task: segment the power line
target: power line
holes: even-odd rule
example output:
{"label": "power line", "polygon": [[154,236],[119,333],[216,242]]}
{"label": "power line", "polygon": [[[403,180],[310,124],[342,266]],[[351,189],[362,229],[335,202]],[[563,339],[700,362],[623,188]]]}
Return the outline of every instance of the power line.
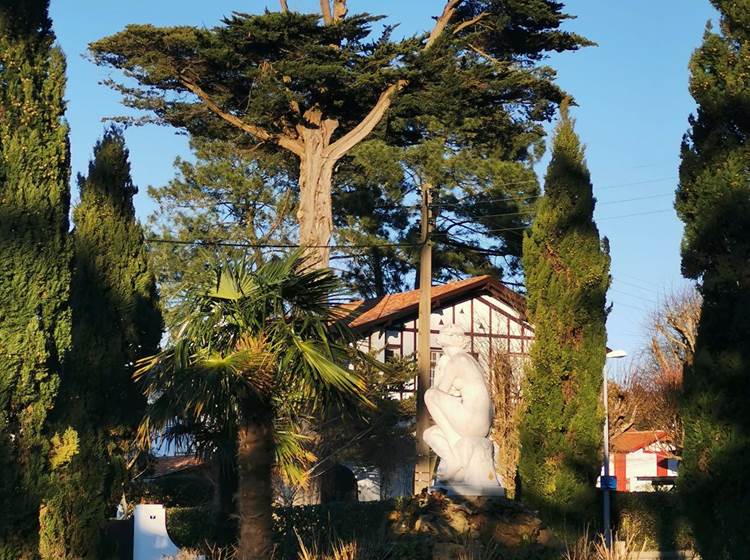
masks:
{"label": "power line", "polygon": [[655,286],[645,287],[632,282],[627,281],[622,279],[617,276],[613,276],[613,281],[642,291],[650,293],[654,293],[657,289]]}
{"label": "power line", "polygon": [[[660,182],[677,179],[679,177],[673,176],[665,177],[640,181],[615,184],[594,188],[594,194],[602,190],[607,190]],[[544,196],[544,192],[539,194],[529,196],[523,195],[476,201],[479,203],[488,203],[536,199]],[[445,207],[461,205],[462,201],[469,199],[473,195],[468,195],[452,203],[436,203],[435,206],[440,206]],[[504,186],[507,184],[500,184],[496,186]],[[642,197],[644,199],[649,197]]]}
{"label": "power line", "polygon": [[642,212],[620,215],[616,216],[609,216],[598,219],[600,220],[605,220],[625,218],[663,213],[672,212],[674,211],[673,207],[668,209],[658,210]]}
{"label": "power line", "polygon": [[[612,201],[597,202],[597,206],[602,205],[626,203],[628,202],[653,199],[658,198],[671,197],[674,193],[666,193],[662,194],[641,197],[637,197]],[[515,212],[511,212],[494,214],[476,215],[475,218],[480,219],[492,218],[509,216],[526,215],[534,215],[537,211],[530,209]],[[455,225],[462,226],[464,222]]]}
{"label": "power line", "polygon": [[338,249],[361,248],[398,247],[416,247],[420,245],[419,243],[391,243],[369,244],[327,245],[276,244],[260,243],[251,243],[224,241],[179,240],[149,238],[144,241],[148,243],[157,243],[183,245],[232,247],[237,248],[257,248],[280,249],[307,248],[305,249],[320,248]]}
{"label": "power line", "polygon": [[610,291],[629,297],[655,305],[658,303],[654,300],[645,296],[631,293],[618,288],[610,287]]}
{"label": "power line", "polygon": [[[225,241],[177,240],[171,239],[147,238],[144,242],[183,245],[218,247],[250,248],[271,249],[284,249],[305,248],[312,249],[316,248],[341,249],[395,248],[404,247],[413,248],[420,247],[421,243],[409,242],[411,243],[345,244],[312,245],[288,244],[251,243]],[[672,208],[666,209],[602,217],[595,221],[618,219],[672,212]],[[480,235],[486,235],[492,233],[529,230],[530,226],[524,226],[490,229],[484,231],[476,230],[462,224],[456,224]],[[517,213],[509,213],[506,215],[514,215]]]}

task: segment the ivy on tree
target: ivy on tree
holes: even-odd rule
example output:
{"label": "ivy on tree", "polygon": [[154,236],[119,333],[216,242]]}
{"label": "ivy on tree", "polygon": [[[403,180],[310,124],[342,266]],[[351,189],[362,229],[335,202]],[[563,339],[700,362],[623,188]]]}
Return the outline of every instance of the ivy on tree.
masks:
{"label": "ivy on tree", "polygon": [[676,209],[685,226],[682,248],[682,270],[686,277],[698,280],[703,302],[692,366],[685,367],[683,400],[681,409],[684,426],[684,453],[678,486],[692,524],[701,557],[707,560],[738,558],[747,554],[750,542],[745,526],[750,514],[750,412],[746,400],[750,392],[750,250],[750,152],[748,147],[750,99],[750,15],[744,2],[712,0],[720,15],[720,28],[715,32],[709,25],[702,45],[695,51],[690,62],[690,91],[697,104],[697,111],[690,119],[690,128],[682,143],[680,182],[676,195]]}
{"label": "ivy on tree", "polygon": [[525,412],[520,429],[521,454],[519,468],[522,484],[522,498],[538,507],[553,519],[576,524],[591,520],[595,504],[595,484],[601,463],[603,412],[600,396],[606,349],[606,293],[610,282],[609,269],[610,261],[606,240],[601,240],[593,216],[595,201],[582,147],[565,102],[553,141],[552,156],[545,178],[545,188],[531,232],[525,237],[523,258],[528,294],[528,318],[535,327],[535,337],[524,387]]}

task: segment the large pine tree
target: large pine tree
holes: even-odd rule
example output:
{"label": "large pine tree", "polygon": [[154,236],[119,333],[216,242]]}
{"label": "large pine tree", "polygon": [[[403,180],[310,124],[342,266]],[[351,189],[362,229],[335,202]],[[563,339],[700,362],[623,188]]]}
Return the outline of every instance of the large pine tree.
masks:
{"label": "large pine tree", "polygon": [[553,142],[552,157],[545,179],[545,188],[531,232],[523,241],[523,258],[528,294],[528,315],[535,328],[535,338],[524,390],[525,412],[521,428],[521,455],[519,469],[522,485],[522,498],[546,511],[552,518],[574,523],[590,519],[595,496],[595,482],[601,463],[603,413],[600,396],[606,348],[606,293],[610,280],[608,251],[593,220],[595,201],[582,147],[565,103]]}
{"label": "large pine tree", "polygon": [[712,0],[720,15],[720,30],[707,29],[703,43],[695,52],[690,63],[691,76],[690,91],[698,105],[696,114],[689,119],[691,127],[683,142],[679,185],[675,208],[685,224],[682,252],[683,275],[699,281],[703,302],[693,365],[685,370],[682,413],[684,422],[684,460],[680,473],[679,488],[692,521],[701,556],[708,560],[746,557],[750,548],[750,535],[746,527],[750,512],[750,364],[750,161],[750,18],[747,2]]}
{"label": "large pine tree", "polygon": [[96,62],[122,70],[136,85],[111,83],[123,94],[126,105],[150,112],[151,120],[185,129],[195,135],[226,138],[231,142],[285,158],[297,178],[299,197],[297,212],[300,243],[311,248],[321,265],[327,265],[334,222],[334,183],[340,167],[358,145],[374,135],[386,136],[390,144],[410,147],[431,137],[433,123],[450,132],[446,145],[471,144],[480,157],[507,156],[512,162],[527,158],[543,132],[541,122],[551,117],[563,94],[553,83],[554,71],[537,65],[547,52],[573,50],[591,43],[559,28],[567,18],[561,3],[551,0],[445,0],[431,32],[395,41],[392,25],[386,25],[380,34],[373,33],[373,25],[382,18],[365,14],[348,14],[346,0],[321,0],[321,13],[303,14],[288,10],[287,2],[280,2],[281,12],[266,12],[260,15],[234,13],[215,28],[128,26],[125,30],[90,45]]}
{"label": "large pine tree", "polygon": [[138,191],[132,182],[125,140],[119,130],[110,128],[96,145],[87,176],[78,176],[80,201],[74,210],[74,267],[71,305],[73,312],[73,346],[60,389],[59,403],[54,418],[62,426],[71,425],[78,434],[78,452],[64,471],[55,474],[54,491],[48,499],[46,521],[42,535],[42,556],[50,560],[99,558],[98,541],[102,522],[112,513],[126,478],[126,456],[145,407],[145,399],[132,379],[133,367],[137,360],[157,351],[162,329],[154,276],[149,267],[142,228],[136,219],[132,198]]}
{"label": "large pine tree", "polygon": [[68,234],[69,190],[68,127],[64,120],[65,63],[63,54],[56,45],[48,14],[48,0],[4,0],[0,5],[0,476],[0,556],[4,560],[24,558],[35,552],[40,500],[49,463],[50,439],[46,430],[48,415],[54,404],[60,373],[71,339],[71,317],[69,305],[71,254]]}

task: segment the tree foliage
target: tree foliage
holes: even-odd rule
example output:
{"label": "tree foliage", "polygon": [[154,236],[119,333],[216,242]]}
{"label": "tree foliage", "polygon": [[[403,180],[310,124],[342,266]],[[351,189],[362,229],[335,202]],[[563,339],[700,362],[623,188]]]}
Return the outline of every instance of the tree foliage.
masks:
{"label": "tree foliage", "polygon": [[563,94],[553,83],[554,71],[534,66],[550,51],[574,50],[590,42],[559,27],[568,16],[562,12],[562,4],[549,0],[447,0],[431,32],[396,40],[390,25],[377,35],[371,29],[382,18],[366,14],[347,15],[346,2],[337,2],[331,17],[288,11],[258,15],[234,13],[215,28],[128,26],[124,31],[90,45],[96,62],[122,70],[136,85],[111,82],[124,96],[125,105],[148,112],[142,120],[177,126],[197,136],[221,138],[289,159],[299,184],[298,222],[300,243],[314,247],[322,265],[327,264],[333,222],[332,187],[339,160],[343,165],[353,149],[374,134],[393,146],[412,147],[434,137],[435,129],[451,132],[438,137],[446,146],[440,154],[470,145],[478,157],[528,164],[543,133],[541,123],[550,117]]}
{"label": "tree foliage", "polygon": [[127,464],[132,439],[145,407],[145,399],[132,379],[134,362],[157,351],[161,335],[162,325],[154,276],[149,266],[142,229],[135,217],[133,198],[137,191],[131,180],[127,149],[121,132],[113,128],[95,145],[87,176],[78,176],[80,201],[73,211],[75,228],[73,232],[74,266],[71,306],[73,311],[72,334],[73,345],[61,386],[54,420],[56,424],[73,426],[78,433],[78,452],[67,469],[52,473],[52,497],[44,516],[52,526],[44,532],[49,551],[43,557],[57,560],[100,557],[99,540],[103,521],[111,514],[127,480]]}
{"label": "tree foliage", "polygon": [[750,96],[750,14],[745,3],[713,0],[720,15],[719,30],[707,29],[703,43],[692,56],[690,90],[698,106],[682,145],[679,188],[676,197],[676,208],[685,225],[682,249],[682,266],[684,275],[699,281],[703,301],[693,364],[685,369],[683,415],[685,433],[684,458],[679,485],[692,521],[701,556],[709,560],[735,558],[747,553],[750,542],[742,524],[750,515],[750,484],[746,474],[750,468],[750,410],[747,405],[747,396],[750,392],[750,358],[747,341],[750,336],[750,195],[750,152],[748,147]]}
{"label": "tree foliage", "polygon": [[297,202],[296,180],[290,174],[282,157],[245,150],[228,141],[193,137],[190,142],[196,160],[190,161],[179,158],[175,161],[176,175],[167,185],[149,188],[149,195],[158,206],[149,219],[152,234],[168,243],[151,243],[151,255],[158,278],[162,298],[169,310],[183,301],[184,289],[210,281],[212,264],[217,257],[261,259],[274,251],[261,249],[262,245],[285,245],[294,241],[296,233],[293,222],[293,212]]}
{"label": "tree foliage", "polygon": [[64,120],[65,59],[55,44],[46,0],[10,0],[0,3],[0,263],[0,453],[0,559],[27,558],[36,551],[39,511],[49,467],[50,440],[47,430],[48,416],[54,405],[61,371],[71,340],[71,315],[69,305],[71,250],[68,236],[69,174],[68,127]]}
{"label": "tree foliage", "polygon": [[600,237],[593,219],[595,201],[582,147],[565,105],[553,139],[552,157],[545,179],[545,191],[530,233],[524,240],[524,264],[528,294],[528,317],[535,326],[535,341],[531,350],[531,361],[524,387],[525,414],[521,425],[521,455],[519,467],[522,484],[522,497],[556,517],[577,523],[590,517],[595,498],[595,483],[601,462],[603,413],[600,396],[606,348],[605,299],[610,280],[608,247]]}

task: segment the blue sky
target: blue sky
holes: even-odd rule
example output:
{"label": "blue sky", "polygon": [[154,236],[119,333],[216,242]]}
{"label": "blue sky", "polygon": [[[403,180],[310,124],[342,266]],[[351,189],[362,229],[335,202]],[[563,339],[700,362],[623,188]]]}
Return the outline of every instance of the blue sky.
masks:
{"label": "blue sky", "polygon": [[[626,1],[572,0],[565,3],[567,12],[578,17],[565,26],[598,42],[598,47],[552,56],[547,62],[558,71],[559,84],[574,96],[579,106],[574,110],[578,131],[587,148],[587,158],[598,203],[596,217],[601,231],[611,242],[613,286],[609,294],[614,307],[608,321],[609,344],[635,355],[645,342],[644,331],[645,321],[664,295],[684,284],[680,274],[679,249],[682,228],[672,208],[672,195],[676,186],[680,143],[694,104],[687,90],[689,56],[701,41],[706,21],[715,16],[708,0],[630,0]],[[86,170],[93,146],[103,129],[102,118],[123,113],[117,94],[98,83],[109,74],[84,58],[87,43],[122,29],[127,23],[180,24],[212,26],[233,10],[252,12],[277,8],[278,2],[267,0],[214,0],[210,2],[191,0],[131,0],[124,2],[93,0],[51,0],[51,13],[58,39],[68,57],[68,118],[71,128],[73,174]],[[173,175],[172,163],[176,155],[187,155],[187,139],[168,128],[150,126],[130,129],[126,132],[135,182],[141,190],[135,202],[139,216],[144,220],[153,207],[146,194],[147,185],[164,185]],[[429,29],[432,17],[442,9],[443,0],[349,0],[350,10],[387,14],[390,22],[399,22],[403,34]],[[315,10],[318,0],[289,0],[290,9]]]}

